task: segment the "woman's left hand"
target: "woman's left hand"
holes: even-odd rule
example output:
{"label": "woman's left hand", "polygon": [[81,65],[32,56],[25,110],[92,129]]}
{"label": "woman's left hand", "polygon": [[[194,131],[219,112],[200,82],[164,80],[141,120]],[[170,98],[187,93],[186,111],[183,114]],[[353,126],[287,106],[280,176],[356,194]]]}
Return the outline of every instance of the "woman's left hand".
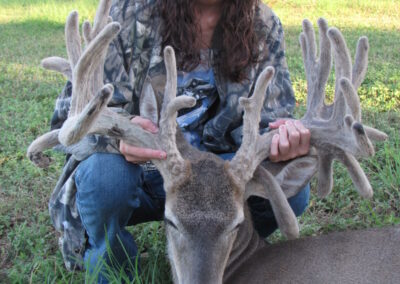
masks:
{"label": "woman's left hand", "polygon": [[272,139],[269,158],[272,162],[276,162],[285,161],[301,156],[305,155],[309,152],[310,144],[310,131],[298,120],[285,119],[281,119],[274,122],[269,123],[269,127],[272,129],[276,129],[279,128],[279,134],[275,134]]}

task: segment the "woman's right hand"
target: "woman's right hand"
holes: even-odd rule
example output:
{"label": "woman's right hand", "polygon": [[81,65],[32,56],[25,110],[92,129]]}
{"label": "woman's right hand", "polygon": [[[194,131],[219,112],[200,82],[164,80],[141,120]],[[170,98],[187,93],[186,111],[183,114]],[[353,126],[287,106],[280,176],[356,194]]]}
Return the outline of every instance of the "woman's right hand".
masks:
{"label": "woman's right hand", "polygon": [[[148,161],[152,159],[159,159],[161,160],[166,159],[167,155],[164,151],[138,147],[132,146],[128,144],[121,139],[119,149],[121,153],[129,163],[130,162],[137,164],[143,163]],[[135,116],[131,121],[131,122],[140,126],[145,130],[154,133],[158,133],[158,127],[151,121],[147,119],[143,118],[139,116]]]}

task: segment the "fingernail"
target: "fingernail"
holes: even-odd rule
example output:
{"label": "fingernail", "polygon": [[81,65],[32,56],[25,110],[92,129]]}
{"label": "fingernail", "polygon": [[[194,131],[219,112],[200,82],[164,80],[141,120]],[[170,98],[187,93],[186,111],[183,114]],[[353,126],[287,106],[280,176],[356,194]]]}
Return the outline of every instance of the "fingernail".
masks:
{"label": "fingernail", "polygon": [[160,159],[166,159],[166,154],[167,153],[164,152],[160,153]]}

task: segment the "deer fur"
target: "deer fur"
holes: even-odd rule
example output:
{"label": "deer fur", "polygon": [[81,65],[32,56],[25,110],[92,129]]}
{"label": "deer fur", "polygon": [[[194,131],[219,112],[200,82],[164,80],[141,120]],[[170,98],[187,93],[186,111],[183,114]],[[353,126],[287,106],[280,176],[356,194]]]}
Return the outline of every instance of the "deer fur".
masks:
{"label": "deer fur", "polygon": [[[270,200],[280,229],[287,238],[292,239],[299,237],[298,223],[286,199],[296,194],[314,175],[318,174],[318,188],[320,196],[326,196],[332,190],[333,178],[332,162],[336,160],[345,165],[356,187],[363,197],[372,197],[372,189],[356,158],[372,156],[374,151],[370,140],[384,140],[388,136],[378,130],[361,125],[361,110],[356,91],[364,78],[367,66],[368,41],[363,37],[359,42],[354,66],[342,35],[336,28],[328,28],[325,20],[319,19],[321,52],[317,58],[314,30],[309,20],[303,21],[303,32],[300,37],[308,86],[307,111],[302,120],[303,124],[310,129],[312,149],[308,155],[285,163],[271,164],[266,161],[274,131],[259,135],[260,112],[267,88],[274,74],[274,67],[268,67],[259,74],[253,93],[247,98],[240,98],[240,105],[244,108],[243,129],[243,142],[232,161],[224,161],[212,153],[198,151],[187,143],[177,127],[176,121],[177,111],[194,105],[195,99],[183,96],[176,97],[176,85],[177,75],[174,51],[171,47],[165,47],[164,54],[167,81],[161,107],[141,105],[142,115],[158,122],[160,131],[156,134],[148,132],[106,106],[113,92],[112,85],[102,83],[102,70],[108,45],[120,30],[120,25],[108,19],[110,0],[101,0],[93,28],[86,22],[83,28],[85,47],[82,51],[77,12],[71,12],[66,25],[66,41],[70,70],[66,64],[66,60],[52,58],[44,60],[42,65],[72,77],[73,88],[71,109],[67,120],[58,133],[58,141],[66,147],[75,145],[88,134],[98,134],[125,141],[135,146],[165,150],[168,159],[152,161],[163,177],[166,194],[165,217],[168,251],[175,283],[215,283],[230,282],[241,269],[247,269],[247,263],[255,263],[251,271],[265,268],[271,260],[261,256],[269,248],[254,230],[246,201],[249,196],[259,196]],[[40,137],[33,142],[34,147],[28,150],[28,156],[40,165],[41,151],[55,143],[53,133]],[[335,99],[332,105],[325,105],[325,87],[331,68],[331,49],[334,55],[336,78]],[[144,93],[144,102],[157,102],[151,90]],[[265,278],[256,278],[260,283],[269,280]],[[50,136],[51,143],[45,141]]]}
{"label": "deer fur", "polygon": [[267,283],[339,283],[343,284],[364,283],[398,283],[400,276],[400,226],[379,228],[340,232],[332,232],[328,234],[315,237],[311,237],[270,245],[266,245],[256,251],[236,268],[232,274],[226,275],[225,282],[234,284],[239,283],[252,283],[256,284]]}

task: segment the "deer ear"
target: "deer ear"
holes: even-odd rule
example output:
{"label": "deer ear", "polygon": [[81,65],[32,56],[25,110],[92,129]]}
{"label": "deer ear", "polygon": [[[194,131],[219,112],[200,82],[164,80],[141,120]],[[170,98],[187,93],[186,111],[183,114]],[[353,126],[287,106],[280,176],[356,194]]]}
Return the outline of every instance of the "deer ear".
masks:
{"label": "deer ear", "polygon": [[284,164],[280,171],[275,174],[275,178],[279,184],[286,197],[289,198],[295,195],[307,185],[318,169],[318,159],[316,155],[308,155],[310,156],[301,157],[289,162]]}
{"label": "deer ear", "polygon": [[159,113],[157,101],[153,88],[149,80],[145,80],[140,98],[139,106],[140,110],[140,116],[148,119],[151,120],[154,124],[158,125],[159,117]]}

